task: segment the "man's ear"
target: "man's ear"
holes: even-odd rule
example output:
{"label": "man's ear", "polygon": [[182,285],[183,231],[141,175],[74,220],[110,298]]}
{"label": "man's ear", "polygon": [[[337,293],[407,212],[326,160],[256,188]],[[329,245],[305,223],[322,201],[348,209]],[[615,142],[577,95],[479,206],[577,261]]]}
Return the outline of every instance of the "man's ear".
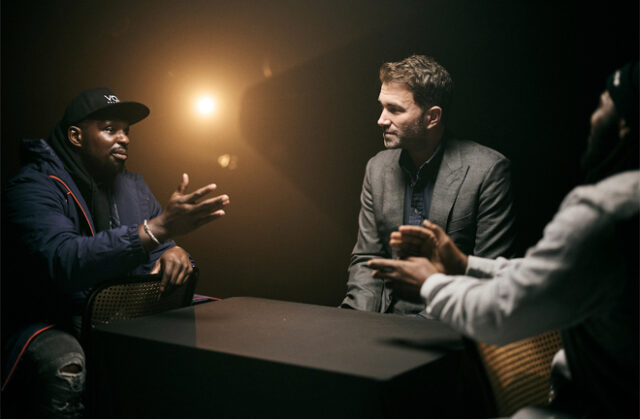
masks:
{"label": "man's ear", "polygon": [[67,133],[67,136],[71,144],[76,147],[81,148],[83,143],[82,140],[82,130],[80,127],[71,125],[73,126],[69,126]]}
{"label": "man's ear", "polygon": [[435,127],[442,122],[442,108],[439,106],[433,106],[425,112],[424,120],[427,129],[431,129]]}

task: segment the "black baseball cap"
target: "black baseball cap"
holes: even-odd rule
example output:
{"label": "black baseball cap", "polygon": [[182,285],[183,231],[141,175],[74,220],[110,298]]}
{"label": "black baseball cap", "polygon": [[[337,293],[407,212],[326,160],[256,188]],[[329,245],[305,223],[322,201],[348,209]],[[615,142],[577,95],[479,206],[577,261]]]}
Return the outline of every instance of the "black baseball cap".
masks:
{"label": "black baseball cap", "polygon": [[104,119],[113,118],[123,120],[133,124],[145,118],[149,115],[150,111],[148,107],[141,103],[131,101],[121,102],[112,90],[105,88],[95,88],[84,91],[70,102],[65,111],[63,118],[63,125],[68,126],[79,122],[89,118],[96,119]]}

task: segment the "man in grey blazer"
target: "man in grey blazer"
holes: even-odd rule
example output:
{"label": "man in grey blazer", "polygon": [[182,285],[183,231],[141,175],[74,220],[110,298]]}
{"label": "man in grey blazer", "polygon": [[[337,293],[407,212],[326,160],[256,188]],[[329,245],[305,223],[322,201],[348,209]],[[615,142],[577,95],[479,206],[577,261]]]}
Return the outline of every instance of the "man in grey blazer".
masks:
{"label": "man in grey blazer", "polygon": [[473,339],[490,344],[504,345],[550,330],[560,330],[563,348],[553,357],[549,406],[525,407],[511,418],[596,418],[639,417],[639,324],[638,303],[640,241],[638,236],[640,215],[639,67],[640,63],[635,60],[616,70],[608,77],[597,106],[590,119],[591,128],[582,162],[587,182],[569,193],[550,223],[545,227],[541,240],[527,251],[524,258],[509,260],[502,258],[496,260],[467,256],[457,249],[441,228],[427,222],[424,227],[403,226],[391,236],[391,244],[402,252],[422,255],[401,260],[381,259],[369,261],[375,276],[387,280],[387,284],[410,298],[423,298],[430,315]]}
{"label": "man in grey blazer", "polygon": [[430,57],[414,55],[399,62],[390,62],[382,65],[380,71],[381,88],[379,99],[382,109],[378,124],[383,130],[384,143],[387,150],[381,151],[368,162],[362,189],[358,239],[351,256],[347,294],[340,307],[376,312],[406,314],[419,314],[424,308],[424,304],[407,301],[395,296],[383,280],[372,277],[372,270],[365,265],[370,259],[395,257],[389,245],[390,234],[403,224],[421,225],[425,218],[442,227],[463,252],[485,257],[512,256],[514,241],[514,219],[511,194],[509,161],[498,152],[473,142],[452,139],[445,128],[452,96],[453,82],[447,70]]}

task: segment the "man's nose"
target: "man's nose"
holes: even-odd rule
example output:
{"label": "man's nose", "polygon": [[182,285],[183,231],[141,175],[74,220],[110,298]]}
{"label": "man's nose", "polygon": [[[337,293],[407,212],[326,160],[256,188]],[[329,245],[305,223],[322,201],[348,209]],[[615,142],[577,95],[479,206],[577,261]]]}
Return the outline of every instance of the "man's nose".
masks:
{"label": "man's nose", "polygon": [[118,136],[117,139],[118,143],[126,145],[128,145],[130,140],[129,139],[128,134],[123,131],[120,131]]}
{"label": "man's nose", "polygon": [[381,127],[385,127],[390,126],[391,122],[388,118],[385,110],[383,110],[380,115],[379,120],[378,118],[377,124]]}

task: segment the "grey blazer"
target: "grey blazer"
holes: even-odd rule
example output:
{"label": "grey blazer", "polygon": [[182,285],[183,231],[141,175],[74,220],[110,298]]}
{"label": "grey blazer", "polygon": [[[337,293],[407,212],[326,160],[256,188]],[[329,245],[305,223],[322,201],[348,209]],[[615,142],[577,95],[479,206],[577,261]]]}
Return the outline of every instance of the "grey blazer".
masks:
{"label": "grey blazer", "polygon": [[[473,142],[450,139],[443,143],[444,152],[433,190],[429,219],[443,228],[456,244],[464,253],[490,258],[512,256],[515,236],[510,179],[510,163],[503,155],[489,148]],[[346,297],[342,303],[342,307],[368,311],[407,314],[419,313],[425,306],[394,299],[391,290],[384,285],[384,281],[372,278],[372,271],[365,265],[368,260],[379,257],[389,258],[394,256],[389,245],[390,233],[397,230],[403,221],[405,185],[405,178],[399,163],[401,149],[382,151],[368,161],[362,190],[358,237],[351,256]]]}

